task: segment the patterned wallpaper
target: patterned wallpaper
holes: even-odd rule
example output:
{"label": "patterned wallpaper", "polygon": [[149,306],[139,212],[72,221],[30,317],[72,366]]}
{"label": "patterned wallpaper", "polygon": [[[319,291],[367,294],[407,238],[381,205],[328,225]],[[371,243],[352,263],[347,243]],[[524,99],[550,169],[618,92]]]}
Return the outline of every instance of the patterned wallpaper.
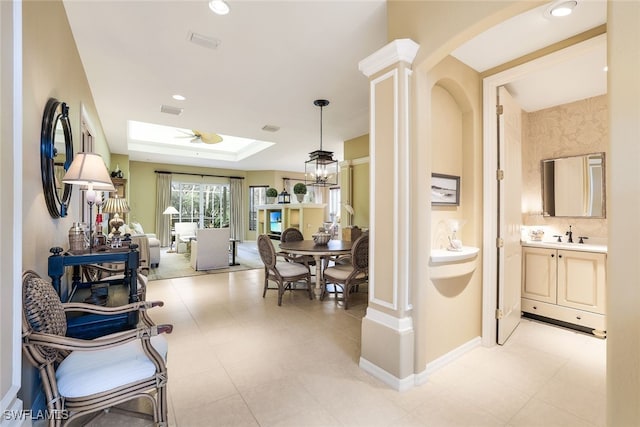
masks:
{"label": "patterned wallpaper", "polygon": [[[566,217],[542,217],[541,177],[540,162],[545,159],[601,152],[608,153],[609,140],[608,125],[608,108],[606,95],[599,96],[530,113],[523,112],[522,129],[523,134],[522,145],[523,185],[522,203],[523,221],[524,226],[544,226],[545,232],[552,234],[564,234],[571,224],[576,236],[587,236],[593,239],[587,243],[599,243],[607,238],[607,219],[570,218]],[[607,154],[605,154],[605,169],[607,162]],[[552,237],[545,235],[545,239]]]}

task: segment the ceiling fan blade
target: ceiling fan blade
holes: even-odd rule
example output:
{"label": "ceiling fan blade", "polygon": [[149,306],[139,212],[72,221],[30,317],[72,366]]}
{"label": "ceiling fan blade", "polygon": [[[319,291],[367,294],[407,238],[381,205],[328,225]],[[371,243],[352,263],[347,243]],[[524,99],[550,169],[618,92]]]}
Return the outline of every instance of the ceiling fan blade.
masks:
{"label": "ceiling fan blade", "polygon": [[201,141],[207,144],[215,144],[220,142],[224,139],[221,136],[215,133],[207,132],[202,132],[195,130],[194,131],[193,130],[194,134],[195,135],[200,138]]}

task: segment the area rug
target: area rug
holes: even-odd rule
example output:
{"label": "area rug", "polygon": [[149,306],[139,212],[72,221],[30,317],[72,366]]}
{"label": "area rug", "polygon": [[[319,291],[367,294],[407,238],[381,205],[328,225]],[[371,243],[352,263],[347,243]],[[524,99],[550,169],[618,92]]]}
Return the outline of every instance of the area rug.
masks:
{"label": "area rug", "polygon": [[148,276],[150,280],[168,279],[172,278],[221,273],[259,268],[263,268],[264,266],[260,259],[255,241],[247,241],[238,244],[236,260],[237,265],[224,268],[201,271],[197,271],[192,268],[190,262],[190,253],[167,253],[165,248],[161,252],[161,257],[159,267],[150,269]]}

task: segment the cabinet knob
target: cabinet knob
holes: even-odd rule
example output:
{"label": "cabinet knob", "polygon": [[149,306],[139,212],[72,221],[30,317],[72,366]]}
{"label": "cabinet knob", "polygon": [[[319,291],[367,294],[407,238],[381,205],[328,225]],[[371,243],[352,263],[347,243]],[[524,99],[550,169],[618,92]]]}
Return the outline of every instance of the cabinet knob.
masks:
{"label": "cabinet knob", "polygon": [[562,258],[562,255],[560,254],[557,256],[560,258]]}
{"label": "cabinet knob", "polygon": [[551,254],[551,257],[554,258],[555,256],[555,254]]}
{"label": "cabinet knob", "polygon": [[581,320],[581,316],[579,315],[577,315],[576,318],[577,320]]}
{"label": "cabinet knob", "polygon": [[537,310],[537,306],[533,306],[533,309],[536,310]]}

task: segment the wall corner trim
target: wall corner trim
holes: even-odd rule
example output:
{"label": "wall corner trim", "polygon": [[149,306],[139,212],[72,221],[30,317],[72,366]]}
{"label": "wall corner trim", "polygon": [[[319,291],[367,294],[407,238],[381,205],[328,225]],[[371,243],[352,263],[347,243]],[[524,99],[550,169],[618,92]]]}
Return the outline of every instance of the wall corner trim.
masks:
{"label": "wall corner trim", "polygon": [[403,61],[411,64],[415,58],[419,48],[419,44],[410,39],[397,39],[386,45],[366,58],[360,61],[358,65],[359,70],[368,77],[369,77],[387,67],[399,62]]}
{"label": "wall corner trim", "polygon": [[386,327],[399,332],[407,332],[413,330],[413,321],[412,317],[406,317],[398,318],[375,309],[371,307],[367,307],[366,317],[367,319],[376,323],[384,325]]}

